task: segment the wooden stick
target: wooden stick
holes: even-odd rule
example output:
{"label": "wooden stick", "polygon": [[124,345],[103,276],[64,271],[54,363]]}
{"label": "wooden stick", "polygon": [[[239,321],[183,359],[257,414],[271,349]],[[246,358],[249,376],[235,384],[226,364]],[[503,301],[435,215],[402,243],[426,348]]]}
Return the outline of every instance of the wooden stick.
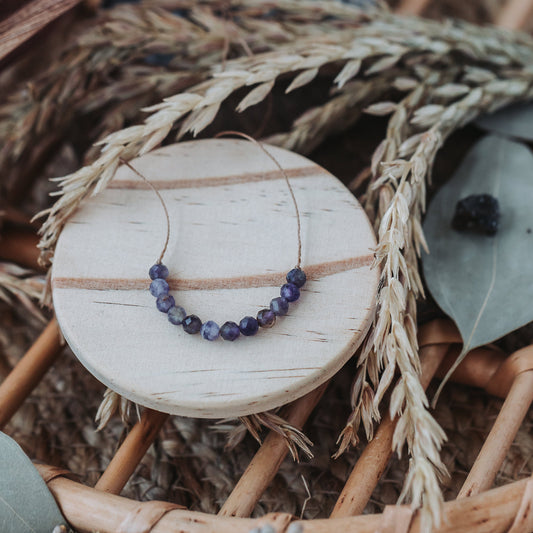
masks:
{"label": "wooden stick", "polygon": [[[63,514],[73,528],[82,532],[116,533],[127,517],[142,516],[144,511],[168,505],[164,502],[138,502],[92,489],[65,478],[48,475],[51,468],[43,465],[35,465],[43,477],[48,480],[48,486],[59,505]],[[441,526],[433,529],[433,533],[468,533],[477,532],[504,533],[508,529],[518,511],[528,479],[512,483],[470,498],[445,503],[443,507],[443,520]],[[257,519],[225,517],[177,509],[168,512],[159,519],[150,521],[151,529],[141,529],[153,533],[176,533],[186,531],[190,533],[248,533],[254,528],[270,523],[276,533],[286,532],[292,516],[282,513],[273,513]],[[359,533],[373,533],[384,530],[384,514],[375,514],[351,517],[313,520],[297,520],[293,530],[305,533],[330,533],[334,531],[351,531]],[[420,533],[420,519],[416,514],[408,533]],[[392,512],[403,507],[389,506]]]}
{"label": "wooden stick", "polygon": [[0,239],[0,260],[12,262],[16,263],[24,267],[38,270],[42,270],[38,263],[39,251],[37,247],[39,239],[35,234],[27,232],[11,230],[3,233]]}
{"label": "wooden stick", "polygon": [[96,484],[95,489],[113,494],[120,494],[125,485],[135,470],[137,466],[156,437],[168,417],[168,414],[149,409],[145,409],[139,421],[131,430]]}
{"label": "wooden stick", "polygon": [[[387,413],[380,425],[373,439],[368,443],[354,467],[341,493],[331,514],[331,518],[336,518],[356,515],[362,513],[388,463],[393,452],[392,447],[393,436],[396,425],[397,419],[391,420],[390,415]],[[420,350],[422,370],[420,378],[422,386],[426,389],[450,347],[446,344],[428,346]]]}
{"label": "wooden stick", "polygon": [[[258,451],[255,455],[230,495],[219,512],[219,516],[232,516],[245,517],[250,515],[261,496],[271,482],[288,452],[288,448],[284,438],[275,432],[271,431]],[[297,428],[301,428],[322,396],[327,386],[326,383],[289,405],[289,413],[286,418],[289,423]]]}
{"label": "wooden stick", "polygon": [[22,358],[7,377],[0,385],[0,429],[2,429],[40,381],[62,351],[62,339],[56,319],[53,318],[29,350]]}
{"label": "wooden stick", "polygon": [[429,4],[429,0],[401,0],[395,12],[402,15],[420,15],[425,9]]}
{"label": "wooden stick", "polygon": [[48,24],[80,2],[82,0],[33,0],[0,23],[0,60],[43,28]]}
{"label": "wooden stick", "polygon": [[515,30],[521,29],[527,24],[529,19],[533,13],[533,0],[508,0],[504,5],[495,22],[496,25],[510,29]]}
{"label": "wooden stick", "polygon": [[533,400],[533,370],[520,373],[516,377],[493,427],[482,448],[457,498],[463,498],[475,495],[491,487],[499,469]]}

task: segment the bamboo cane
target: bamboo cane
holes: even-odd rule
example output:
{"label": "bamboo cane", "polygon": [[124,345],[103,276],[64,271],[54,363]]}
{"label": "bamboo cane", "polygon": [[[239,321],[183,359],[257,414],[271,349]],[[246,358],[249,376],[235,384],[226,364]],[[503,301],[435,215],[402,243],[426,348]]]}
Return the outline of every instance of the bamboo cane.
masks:
{"label": "bamboo cane", "polygon": [[53,318],[29,350],[0,385],[0,430],[4,427],[23,402],[35,388],[61,352],[62,346],[62,340],[56,319]]}
{"label": "bamboo cane", "polygon": [[38,264],[39,250],[37,246],[39,239],[35,234],[22,231],[12,231],[4,231],[0,240],[0,260],[13,262],[25,267],[33,269],[42,270]]}
{"label": "bamboo cane", "polygon": [[[336,518],[356,515],[362,513],[388,463],[393,452],[392,447],[393,436],[397,420],[392,420],[387,412],[373,439],[368,443],[354,467],[342,491],[330,516]],[[422,349],[420,354],[422,369],[420,378],[422,386],[426,389],[449,348],[449,344],[430,345]]]}
{"label": "bamboo cane", "polygon": [[146,452],[155,439],[167,418],[168,414],[149,409],[145,409],[140,420],[131,430],[95,486],[95,489],[113,494],[119,494],[122,490]]}
{"label": "bamboo cane", "polygon": [[[177,509],[168,511],[159,518],[143,524],[145,528],[135,530],[156,533],[248,533],[253,529],[269,524],[276,533],[330,533],[334,531],[351,531],[359,533],[375,533],[382,530],[383,514],[312,520],[296,520],[291,522],[292,516],[282,513],[272,513],[257,519],[226,517]],[[35,465],[48,482],[48,486],[58,503],[63,514],[72,527],[81,532],[117,533],[125,522],[129,517],[143,515],[143,508],[169,505],[164,502],[147,502],[141,503],[122,497],[108,494],[85,486],[60,476],[50,478],[48,474],[50,467]],[[517,513],[529,480],[521,480],[470,498],[444,503],[442,524],[434,529],[432,533],[470,533],[477,531],[500,533],[507,531]],[[407,533],[420,533],[419,517],[415,516]],[[402,506],[391,506],[390,511],[401,510]]]}
{"label": "bamboo cane", "polygon": [[401,0],[395,12],[402,15],[420,15],[430,3],[430,0]]}
{"label": "bamboo cane", "polygon": [[493,427],[482,448],[457,498],[463,498],[475,495],[491,487],[498,471],[502,464],[508,451],[533,400],[533,369],[517,375]]}
{"label": "bamboo cane", "polygon": [[[261,496],[273,479],[288,451],[287,445],[283,436],[271,431],[258,451],[255,455],[230,495],[219,512],[219,516],[235,516],[242,517],[249,516]],[[289,413],[286,419],[293,426],[301,428],[322,396],[327,386],[327,382],[291,404],[289,408]]]}
{"label": "bamboo cane", "polygon": [[516,30],[523,28],[527,23],[533,12],[533,0],[508,0],[504,5],[495,22],[498,25],[505,28]]}

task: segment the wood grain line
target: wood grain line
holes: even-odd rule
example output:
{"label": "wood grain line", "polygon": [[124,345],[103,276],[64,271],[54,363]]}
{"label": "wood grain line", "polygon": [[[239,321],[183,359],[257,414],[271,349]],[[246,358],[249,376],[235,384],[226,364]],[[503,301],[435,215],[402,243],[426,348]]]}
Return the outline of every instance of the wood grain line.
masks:
{"label": "wood grain line", "polygon": [[[171,290],[207,290],[249,288],[276,286],[282,284],[286,274],[281,272],[270,273],[248,276],[239,276],[230,278],[194,279],[168,279]],[[107,290],[145,290],[149,287],[150,281],[147,275],[147,279],[120,279],[96,278],[53,277],[52,282],[53,289],[66,289]],[[342,272],[370,266],[375,258],[370,254],[362,256],[335,261],[322,263],[303,267],[309,279],[318,279]],[[98,303],[114,303],[112,302],[94,302]]]}
{"label": "wood grain line", "polygon": [[[189,179],[157,180],[150,179],[150,182],[156,189],[161,190],[208,187],[223,186],[236,184],[277,180],[284,179],[283,175],[277,170],[263,172],[252,172],[225,176],[209,177],[201,177]],[[299,178],[315,176],[320,178],[326,172],[316,165],[310,166],[284,169],[289,178]],[[150,190],[150,186],[139,178],[130,180],[126,179],[115,179],[111,181],[107,188],[110,189],[123,189]]]}

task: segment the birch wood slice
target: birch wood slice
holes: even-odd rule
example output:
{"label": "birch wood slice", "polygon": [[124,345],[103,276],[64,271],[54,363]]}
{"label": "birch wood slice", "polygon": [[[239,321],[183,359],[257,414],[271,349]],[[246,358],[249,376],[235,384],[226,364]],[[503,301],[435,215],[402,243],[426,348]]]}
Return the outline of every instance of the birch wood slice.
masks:
{"label": "birch wood slice", "polygon": [[[119,168],[108,188],[87,200],[66,225],[57,244],[52,275],[53,296],[56,314],[65,338],[80,361],[104,384],[134,402],[167,413],[209,418],[245,415],[271,409],[298,398],[326,381],[352,356],[371,323],[379,273],[371,267],[375,239],[367,217],[354,197],[335,176],[302,156],[276,147],[268,146],[291,180],[302,218],[302,266],[309,277],[298,301],[290,305],[289,313],[269,329],[261,329],[256,336],[210,342],[168,322],[167,315],[158,311],[149,290],[148,271],[158,257],[164,244],[166,223],[162,207],[155,193],[125,165]],[[171,223],[170,243],[163,262],[169,267],[171,293],[187,312],[219,324],[255,314],[278,295],[286,274],[297,262],[296,216],[287,186],[277,167],[257,146],[245,140],[215,139],[180,143],[159,149],[131,162],[159,189],[168,207]]]}

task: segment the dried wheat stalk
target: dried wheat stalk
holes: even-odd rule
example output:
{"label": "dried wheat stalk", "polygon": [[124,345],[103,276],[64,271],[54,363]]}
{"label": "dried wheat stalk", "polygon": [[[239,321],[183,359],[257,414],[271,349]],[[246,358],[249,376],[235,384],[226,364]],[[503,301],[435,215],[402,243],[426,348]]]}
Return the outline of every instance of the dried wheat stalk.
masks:
{"label": "dried wheat stalk", "polygon": [[[395,86],[409,93],[400,103],[379,102],[369,108],[370,113],[393,113],[385,139],[374,153],[372,165],[373,177],[365,205],[375,219],[379,237],[376,262],[382,269],[377,315],[367,344],[359,359],[360,367],[352,392],[354,410],[345,429],[339,453],[356,440],[357,427],[362,421],[368,436],[372,436],[373,421],[379,418],[378,407],[398,368],[401,377],[392,394],[390,408],[392,416],[400,416],[393,443],[399,452],[407,442],[412,461],[402,497],[409,493],[414,506],[422,506],[424,531],[439,522],[441,497],[437,479],[444,469],[439,457],[439,449],[444,435],[427,410],[427,400],[418,380],[419,366],[416,341],[416,298],[422,291],[416,257],[424,242],[420,222],[425,205],[425,186],[436,152],[449,133],[484,112],[512,101],[531,97],[533,44],[527,37],[464,25],[443,25],[380,14],[359,28],[328,35],[300,38],[289,46],[280,46],[273,52],[227,62],[216,70],[211,78],[148,109],[152,113],[144,123],[110,134],[100,143],[103,147],[99,158],[74,173],[59,179],[59,199],[45,214],[49,215],[42,228],[41,250],[44,262],[50,258],[62,226],[83,199],[105,187],[113,175],[121,158],[128,159],[147,152],[162,142],[176,124],[179,128],[178,137],[190,132],[196,135],[212,122],[222,105],[238,88],[255,86],[236,108],[241,111],[264,100],[280,76],[298,71],[288,89],[294,89],[310,83],[323,65],[339,65],[337,81],[340,86],[357,75],[357,81],[346,85],[343,92],[301,118],[288,133],[271,138],[281,144],[304,150],[304,143],[313,143],[356,120],[361,106],[381,98],[382,92],[367,87],[382,87],[394,68]],[[350,118],[340,125],[339,119],[347,109]],[[354,90],[363,91],[364,96],[351,94]],[[255,429],[255,421],[248,419],[251,429]],[[274,427],[279,428],[280,421],[272,420]],[[365,71],[358,73],[364,61]]]}
{"label": "dried wheat stalk", "polygon": [[[111,10],[101,12],[95,20],[73,32],[53,63],[29,84],[25,83],[10,93],[0,107],[0,174],[8,189],[35,171],[39,161],[84,117],[89,116],[92,123],[101,113],[104,118],[86,133],[92,141],[123,127],[126,121],[139,121],[139,109],[164,97],[181,91],[207,77],[210,68],[226,59],[268,50],[306,35],[331,33],[337,25],[354,26],[367,15],[344,6],[331,6],[318,2],[289,3],[276,11],[275,16],[269,15],[271,5],[251,2],[234,2],[229,15],[225,1],[205,2],[155,0],[146,5],[120,5]],[[97,152],[91,151],[86,157],[89,161]],[[108,109],[110,105],[115,106],[115,113]]]}
{"label": "dried wheat stalk", "polygon": [[15,266],[4,263],[0,263],[0,300],[9,304],[13,304],[14,299],[22,305],[24,309],[37,318],[42,323],[47,322],[37,304],[41,298],[45,284],[41,276],[35,276],[30,272]]}

